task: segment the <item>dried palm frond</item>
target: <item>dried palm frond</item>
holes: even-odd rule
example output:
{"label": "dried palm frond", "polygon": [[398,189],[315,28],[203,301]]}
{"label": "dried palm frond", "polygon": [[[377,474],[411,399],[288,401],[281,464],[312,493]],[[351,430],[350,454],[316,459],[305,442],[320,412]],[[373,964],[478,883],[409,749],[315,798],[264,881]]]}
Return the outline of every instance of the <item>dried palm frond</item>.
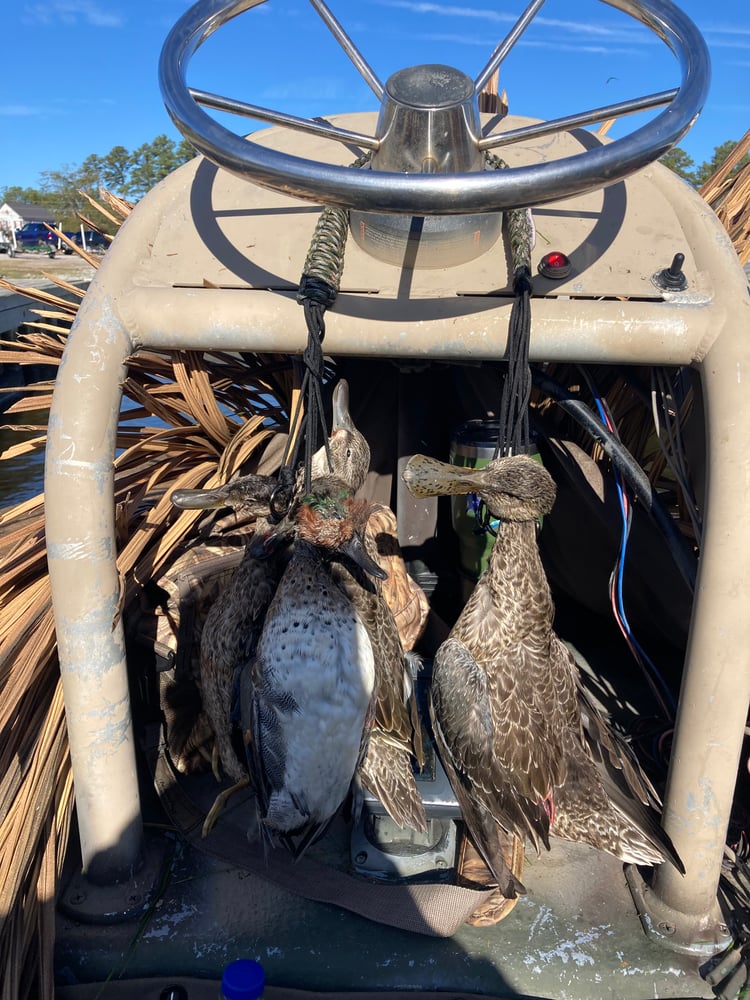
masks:
{"label": "dried palm frond", "polygon": [[[44,540],[44,497],[39,494],[0,511],[0,765],[0,995],[6,1000],[53,997],[54,905],[71,821],[74,799]],[[115,460],[115,498],[119,548],[117,566],[122,579],[125,609],[139,598],[143,585],[160,572],[193,530],[201,511],[176,512],[168,498],[174,488],[212,486],[225,482],[246,463],[254,464],[263,441],[287,424],[294,380],[288,359],[269,355],[156,351],[143,351],[129,359]],[[59,365],[83,292],[65,281],[54,279],[63,294],[17,287],[1,279],[1,285],[37,302],[36,317],[13,342],[3,343],[3,359],[21,365]],[[24,394],[6,410],[14,416],[49,407],[54,382],[47,381],[19,388]],[[101,204],[89,198],[96,209],[113,222],[122,222],[132,206],[104,192]],[[0,461],[43,450],[46,438],[45,427],[34,427],[37,436],[6,449]]]}
{"label": "dried palm frond", "polygon": [[719,168],[700,188],[699,192],[713,210],[726,229],[738,254],[741,263],[746,266],[750,261],[750,164],[746,164],[742,169],[733,174],[735,168],[750,149],[750,131],[748,131],[737,144],[733,151]]}

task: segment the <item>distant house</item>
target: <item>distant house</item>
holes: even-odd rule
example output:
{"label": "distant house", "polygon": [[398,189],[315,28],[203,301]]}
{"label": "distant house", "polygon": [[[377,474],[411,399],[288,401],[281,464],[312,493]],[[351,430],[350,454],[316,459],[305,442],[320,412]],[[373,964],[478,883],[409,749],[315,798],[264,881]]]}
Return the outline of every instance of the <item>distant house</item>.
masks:
{"label": "distant house", "polygon": [[49,209],[42,206],[17,202],[6,202],[0,208],[0,231],[13,231],[19,229],[27,222],[44,222],[55,224],[55,216]]}

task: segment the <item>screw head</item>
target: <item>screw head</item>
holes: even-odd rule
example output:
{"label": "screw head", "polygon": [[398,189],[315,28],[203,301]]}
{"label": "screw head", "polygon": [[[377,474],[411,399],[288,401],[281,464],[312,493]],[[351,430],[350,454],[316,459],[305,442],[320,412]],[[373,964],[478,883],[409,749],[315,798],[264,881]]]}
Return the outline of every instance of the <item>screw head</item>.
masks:
{"label": "screw head", "polygon": [[664,933],[668,935],[673,935],[676,930],[675,924],[669,921],[660,921],[657,925],[658,929]]}
{"label": "screw head", "polygon": [[355,863],[360,865],[365,863],[367,859],[367,852],[359,852],[355,857]]}

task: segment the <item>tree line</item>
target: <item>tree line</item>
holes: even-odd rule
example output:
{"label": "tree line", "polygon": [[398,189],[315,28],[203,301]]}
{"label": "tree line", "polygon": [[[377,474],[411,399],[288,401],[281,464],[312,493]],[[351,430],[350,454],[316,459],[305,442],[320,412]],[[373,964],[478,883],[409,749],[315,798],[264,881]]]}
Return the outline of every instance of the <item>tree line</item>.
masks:
{"label": "tree line", "polygon": [[[729,140],[715,147],[712,159],[696,166],[693,160],[685,151],[678,147],[674,147],[661,158],[661,162],[696,188],[700,188],[724,162],[737,146],[737,140]],[[750,154],[745,154],[729,175],[732,176],[744,168],[750,161]]]}
{"label": "tree line", "polygon": [[49,209],[64,230],[76,230],[80,223],[77,213],[81,212],[106,231],[112,232],[112,225],[93,208],[81,192],[85,192],[98,201],[100,187],[127,200],[137,201],[167,175],[197,154],[186,139],[176,142],[163,134],[130,152],[123,146],[116,146],[105,155],[89,154],[80,166],[69,166],[41,172],[39,188],[9,186],[0,190],[0,204],[7,202],[19,202],[38,205]]}
{"label": "tree line", "polygon": [[[185,138],[177,142],[162,134],[131,152],[122,146],[116,146],[105,155],[90,154],[81,165],[46,171],[41,174],[41,185],[38,189],[10,186],[0,190],[0,204],[9,201],[41,205],[50,210],[64,230],[76,229],[79,224],[77,212],[82,212],[106,231],[112,231],[112,225],[93,208],[80,192],[85,192],[98,200],[100,187],[118,196],[135,202],[176,168],[194,157],[195,151]],[[660,161],[695,187],[699,187],[710,177],[737,145],[737,141],[729,140],[714,148],[713,158],[697,166],[684,150],[674,147]],[[741,170],[750,160],[750,154],[746,154],[734,170]]]}

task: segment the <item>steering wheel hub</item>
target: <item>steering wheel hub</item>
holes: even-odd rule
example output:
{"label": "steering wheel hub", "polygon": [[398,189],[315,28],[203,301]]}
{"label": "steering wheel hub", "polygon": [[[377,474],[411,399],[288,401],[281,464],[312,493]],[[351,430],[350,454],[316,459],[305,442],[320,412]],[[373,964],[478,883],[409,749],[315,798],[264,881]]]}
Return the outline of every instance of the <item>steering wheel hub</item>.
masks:
{"label": "steering wheel hub", "polygon": [[386,81],[376,132],[379,145],[372,155],[372,169],[411,173],[442,173],[475,171],[483,168],[483,157],[477,146],[481,133],[478,104],[472,81],[462,72],[447,66],[430,64],[401,69]]}
{"label": "steering wheel hub", "polygon": [[[398,173],[422,174],[475,172],[484,169],[484,155],[477,146],[482,133],[478,102],[473,81],[460,70],[442,64],[426,64],[399,70],[386,81],[375,136],[379,145],[371,156],[370,169]],[[438,268],[454,266],[476,258],[490,248],[499,237],[502,217],[499,213],[447,216],[416,216],[352,211],[349,216],[353,239],[369,254],[387,263],[419,268]]]}

